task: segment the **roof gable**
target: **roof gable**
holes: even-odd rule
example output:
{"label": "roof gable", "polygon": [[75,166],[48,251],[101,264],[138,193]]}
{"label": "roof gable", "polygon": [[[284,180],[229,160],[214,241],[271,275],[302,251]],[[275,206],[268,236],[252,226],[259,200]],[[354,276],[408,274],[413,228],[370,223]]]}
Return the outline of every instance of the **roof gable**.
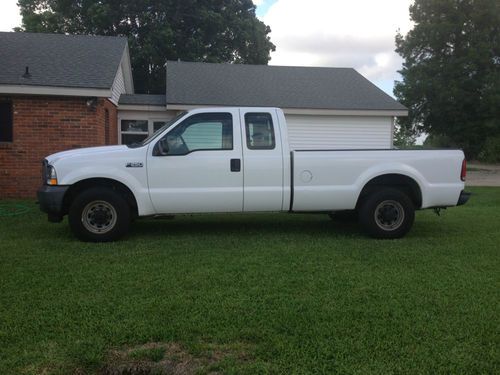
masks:
{"label": "roof gable", "polygon": [[209,105],[295,108],[339,110],[369,110],[406,111],[405,107],[384,92],[352,68],[330,68],[229,64],[196,63],[167,61],[167,105]]}
{"label": "roof gable", "polygon": [[[29,86],[42,86],[72,88],[101,89],[110,89],[112,86],[127,46],[127,39],[123,37],[114,37],[75,35],[32,33],[12,32],[0,32],[0,85]],[[29,68],[30,78],[24,77],[25,67]]]}

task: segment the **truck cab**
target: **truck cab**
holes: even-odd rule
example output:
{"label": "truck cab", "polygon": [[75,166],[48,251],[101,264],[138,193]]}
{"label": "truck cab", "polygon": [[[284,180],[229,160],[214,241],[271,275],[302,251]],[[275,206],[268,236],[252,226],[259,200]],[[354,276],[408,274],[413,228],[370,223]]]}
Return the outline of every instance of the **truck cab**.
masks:
{"label": "truck cab", "polygon": [[147,165],[149,193],[155,213],[237,212],[250,211],[280,211],[284,209],[284,189],[285,179],[283,165],[284,158],[289,158],[286,136],[279,123],[284,119],[282,110],[258,108],[243,109],[223,109],[198,110],[193,112],[165,134],[153,138],[150,142],[145,156]]}

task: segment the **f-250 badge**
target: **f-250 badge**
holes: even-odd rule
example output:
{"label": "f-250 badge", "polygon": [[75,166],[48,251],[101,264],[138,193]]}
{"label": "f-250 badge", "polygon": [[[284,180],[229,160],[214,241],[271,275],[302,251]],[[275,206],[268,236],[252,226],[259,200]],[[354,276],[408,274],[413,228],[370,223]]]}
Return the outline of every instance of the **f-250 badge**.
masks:
{"label": "f-250 badge", "polygon": [[143,163],[141,162],[128,162],[126,165],[127,168],[141,168],[143,167]]}

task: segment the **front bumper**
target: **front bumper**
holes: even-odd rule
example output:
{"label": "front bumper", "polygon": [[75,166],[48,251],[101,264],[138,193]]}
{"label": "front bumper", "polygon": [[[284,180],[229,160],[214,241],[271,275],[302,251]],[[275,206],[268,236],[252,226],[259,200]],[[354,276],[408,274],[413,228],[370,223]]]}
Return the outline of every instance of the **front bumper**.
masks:
{"label": "front bumper", "polygon": [[467,192],[466,192],[462,190],[459,197],[457,204],[457,206],[464,205],[469,199],[472,194],[473,193]]}
{"label": "front bumper", "polygon": [[53,186],[45,185],[38,189],[37,193],[37,197],[40,207],[41,211],[47,213],[49,221],[54,222],[60,222],[65,214],[63,204],[64,195],[70,186]]}

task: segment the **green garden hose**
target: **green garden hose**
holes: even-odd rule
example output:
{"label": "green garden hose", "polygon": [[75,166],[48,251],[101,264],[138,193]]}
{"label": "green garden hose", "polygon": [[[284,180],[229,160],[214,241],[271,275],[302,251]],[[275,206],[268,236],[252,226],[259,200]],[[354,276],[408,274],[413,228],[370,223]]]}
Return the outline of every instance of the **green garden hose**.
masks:
{"label": "green garden hose", "polygon": [[0,217],[13,216],[22,215],[28,213],[32,208],[25,204],[15,203],[0,203]]}

